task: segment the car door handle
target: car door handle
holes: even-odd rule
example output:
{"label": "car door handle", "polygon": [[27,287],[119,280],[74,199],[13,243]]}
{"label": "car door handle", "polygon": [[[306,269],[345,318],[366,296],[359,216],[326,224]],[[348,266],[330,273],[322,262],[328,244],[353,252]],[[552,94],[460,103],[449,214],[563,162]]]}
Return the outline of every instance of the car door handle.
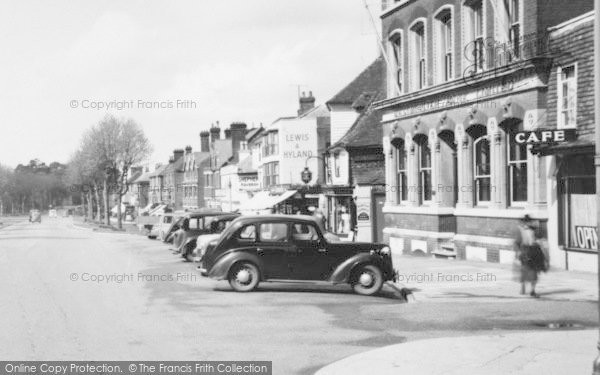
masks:
{"label": "car door handle", "polygon": [[257,248],[256,251],[258,255],[264,255],[264,249],[260,248]]}
{"label": "car door handle", "polygon": [[319,248],[317,251],[320,253],[327,253],[327,249],[325,248]]}

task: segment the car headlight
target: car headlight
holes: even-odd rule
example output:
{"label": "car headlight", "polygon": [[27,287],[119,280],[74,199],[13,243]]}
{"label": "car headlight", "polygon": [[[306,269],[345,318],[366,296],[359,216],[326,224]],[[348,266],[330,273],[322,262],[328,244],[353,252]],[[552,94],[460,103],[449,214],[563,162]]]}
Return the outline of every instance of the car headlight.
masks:
{"label": "car headlight", "polygon": [[388,246],[384,246],[386,247],[383,247],[380,251],[381,254],[385,255],[389,255],[391,254],[391,250]]}

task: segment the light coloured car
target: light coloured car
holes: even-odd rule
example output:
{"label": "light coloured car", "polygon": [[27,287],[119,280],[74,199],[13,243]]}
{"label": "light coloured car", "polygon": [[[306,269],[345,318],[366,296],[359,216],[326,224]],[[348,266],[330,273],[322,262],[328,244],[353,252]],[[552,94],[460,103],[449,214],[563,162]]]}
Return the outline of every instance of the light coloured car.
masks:
{"label": "light coloured car", "polygon": [[49,218],[56,218],[58,217],[56,209],[50,209],[49,212]]}

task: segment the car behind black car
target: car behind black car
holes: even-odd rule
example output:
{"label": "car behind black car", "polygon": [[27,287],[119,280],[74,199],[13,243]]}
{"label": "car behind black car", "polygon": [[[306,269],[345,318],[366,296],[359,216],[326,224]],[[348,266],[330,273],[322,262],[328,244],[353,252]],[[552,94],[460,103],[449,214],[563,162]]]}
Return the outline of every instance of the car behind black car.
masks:
{"label": "car behind black car", "polygon": [[235,219],[219,238],[209,244],[201,259],[199,268],[202,275],[219,280],[228,280],[234,290],[243,292],[253,290],[262,281],[294,280],[303,281],[326,281],[333,284],[349,283],[357,294],[372,295],[379,291],[385,281],[393,280],[395,276],[389,247],[383,244],[348,242],[336,242],[324,234],[318,222],[312,216],[266,215],[264,216],[243,216]]}

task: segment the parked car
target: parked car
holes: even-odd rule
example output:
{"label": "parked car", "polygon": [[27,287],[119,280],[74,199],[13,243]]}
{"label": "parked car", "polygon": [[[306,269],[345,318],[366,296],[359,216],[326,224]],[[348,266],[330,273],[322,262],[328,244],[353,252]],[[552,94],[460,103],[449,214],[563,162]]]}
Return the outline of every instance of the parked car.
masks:
{"label": "parked car", "polygon": [[230,215],[224,215],[220,216],[215,220],[210,223],[211,228],[209,234],[202,234],[194,238],[190,238],[186,244],[182,247],[181,256],[189,261],[200,261],[200,255],[205,251],[207,246],[210,242],[219,238],[224,230],[231,224],[231,222],[240,215],[235,214]]}
{"label": "parked car", "polygon": [[[180,252],[185,259],[191,254],[196,246],[196,240],[199,235],[213,234],[222,232],[227,223],[239,216],[239,214],[210,210],[199,211],[187,213],[178,218],[168,232],[166,242],[173,242],[175,246]],[[180,237],[176,238],[177,234]]]}
{"label": "parked car", "polygon": [[148,238],[153,239],[159,238],[163,242],[166,238],[166,232],[172,227],[174,220],[175,222],[176,216],[172,213],[162,213],[164,214],[159,214],[155,224],[145,227],[149,230],[148,234]]}
{"label": "parked car", "polygon": [[200,258],[200,272],[204,276],[219,280],[228,280],[233,289],[240,292],[246,292],[255,289],[260,282],[284,280],[309,281],[323,281],[333,284],[348,283],[357,294],[372,295],[378,292],[386,281],[395,280],[397,274],[394,269],[389,248],[385,244],[335,241],[331,236],[325,236],[317,220],[313,216],[291,215],[265,215],[263,216],[242,216],[233,221],[219,238],[210,242]]}
{"label": "parked car", "polygon": [[57,218],[58,216],[57,214],[57,210],[55,209],[50,209],[48,213],[49,218]]}
{"label": "parked car", "polygon": [[41,222],[41,213],[40,211],[36,209],[31,209],[29,215],[29,221],[33,223],[34,222],[42,223]]}

